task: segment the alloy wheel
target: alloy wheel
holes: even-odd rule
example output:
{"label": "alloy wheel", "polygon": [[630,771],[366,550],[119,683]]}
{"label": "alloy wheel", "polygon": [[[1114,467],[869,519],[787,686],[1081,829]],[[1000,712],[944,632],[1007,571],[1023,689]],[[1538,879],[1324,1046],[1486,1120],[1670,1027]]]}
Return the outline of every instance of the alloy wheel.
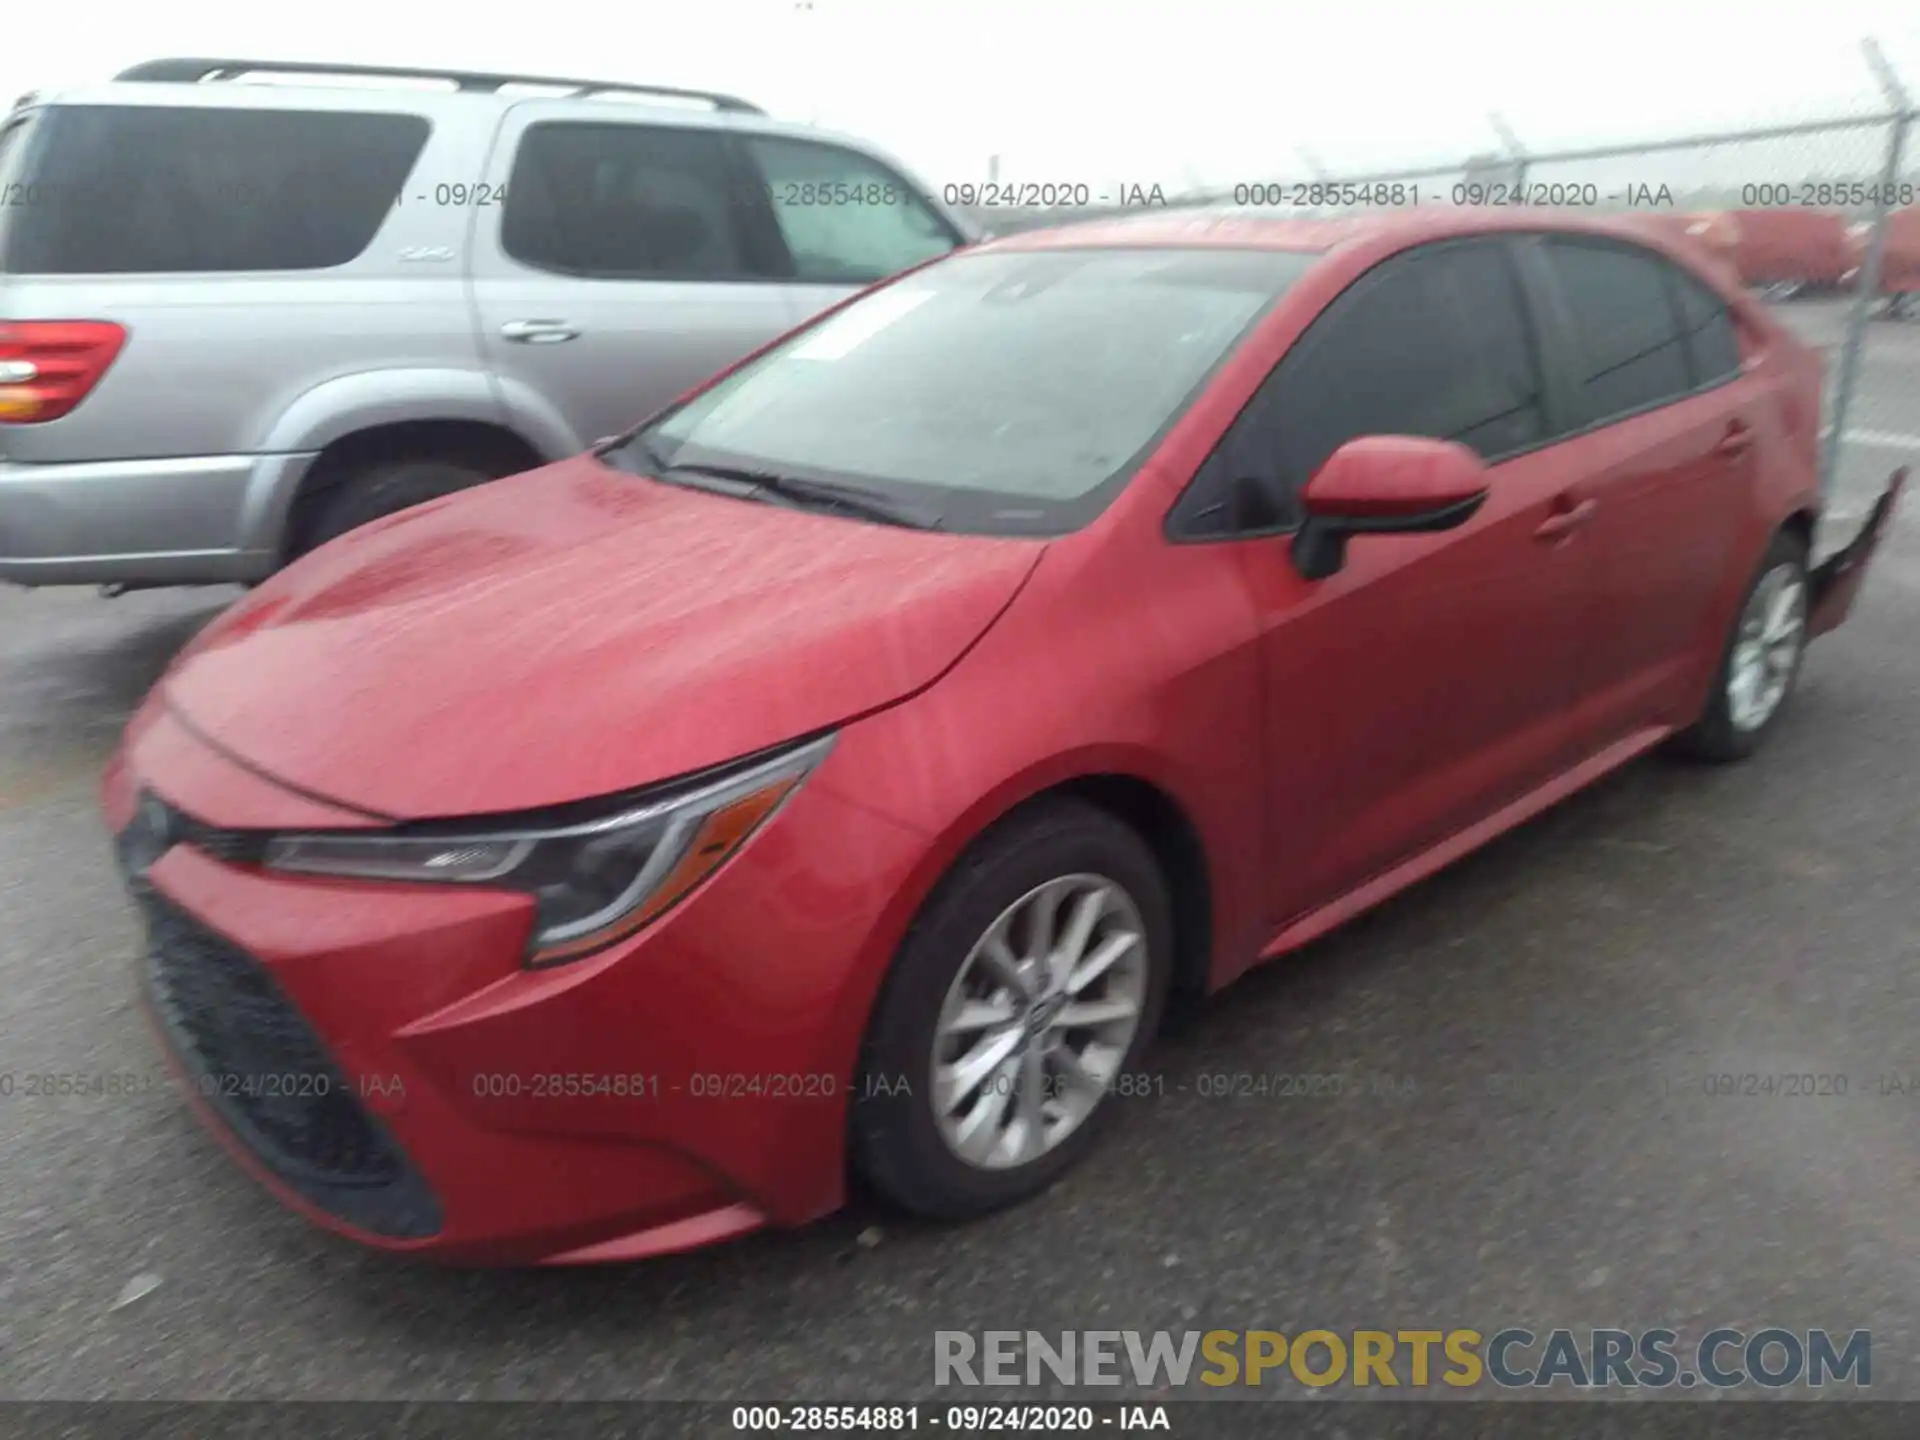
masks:
{"label": "alloy wheel", "polygon": [[1126,1058],[1146,1005],[1150,970],[1145,929],[1138,907],[1122,886],[1105,876],[1082,873],[1050,879],[1006,908],[972,947],[949,988],[935,1029],[931,1093],[936,1125],[945,1144],[962,1162],[995,1171],[1025,1165],[1052,1151],[1078,1129],[1100,1104]]}
{"label": "alloy wheel", "polygon": [[1728,714],[1735,728],[1750,733],[1759,729],[1776,713],[1792,681],[1805,637],[1807,602],[1806,584],[1799,566],[1780,563],[1767,572],[1755,587],[1742,615],[1727,676]]}

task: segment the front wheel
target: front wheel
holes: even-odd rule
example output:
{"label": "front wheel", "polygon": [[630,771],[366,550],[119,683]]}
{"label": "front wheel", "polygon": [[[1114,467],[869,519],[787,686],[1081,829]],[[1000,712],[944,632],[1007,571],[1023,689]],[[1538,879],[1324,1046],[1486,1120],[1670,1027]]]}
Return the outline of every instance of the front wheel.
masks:
{"label": "front wheel", "polygon": [[1755,750],[1782,710],[1798,675],[1806,644],[1809,593],[1807,545],[1792,533],[1776,535],[1745,598],[1730,637],[1706,709],[1695,724],[1676,738],[1679,749],[1699,758],[1719,762],[1746,758]]}
{"label": "front wheel", "polygon": [[905,1209],[936,1218],[966,1218],[1010,1206],[1046,1188],[1085,1153],[1113,1108],[1112,1092],[1150,1042],[1165,1003],[1174,931],[1166,885],[1151,850],[1135,831],[1106,812],[1078,801],[1042,801],[992,829],[956,864],[904,941],[869,1028],[852,1121],[853,1161],[877,1191]]}

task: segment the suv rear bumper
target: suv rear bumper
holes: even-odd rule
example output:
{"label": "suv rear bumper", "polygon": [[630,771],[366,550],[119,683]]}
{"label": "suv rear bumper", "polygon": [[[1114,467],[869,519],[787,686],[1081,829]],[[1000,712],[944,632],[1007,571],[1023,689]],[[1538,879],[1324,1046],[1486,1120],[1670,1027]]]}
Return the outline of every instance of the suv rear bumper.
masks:
{"label": "suv rear bumper", "polygon": [[49,464],[0,461],[0,580],[28,586],[125,582],[187,584],[259,580],[276,568],[287,511],[311,454],[197,457]]}

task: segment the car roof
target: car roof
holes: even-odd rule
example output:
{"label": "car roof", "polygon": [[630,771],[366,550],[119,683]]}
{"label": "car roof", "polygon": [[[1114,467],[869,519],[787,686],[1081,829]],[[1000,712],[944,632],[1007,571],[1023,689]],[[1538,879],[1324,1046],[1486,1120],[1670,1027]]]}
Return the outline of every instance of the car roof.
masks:
{"label": "car roof", "polygon": [[149,106],[159,108],[338,109],[429,114],[495,114],[528,102],[574,106],[587,115],[596,110],[670,118],[677,123],[822,137],[826,131],[759,113],[716,109],[693,100],[649,96],[642,92],[609,92],[601,94],[539,93],[532,89],[477,91],[438,87],[431,83],[359,83],[315,77],[271,80],[224,80],[204,83],[106,81],[35,93],[26,108],[47,109],[74,106]]}
{"label": "car roof", "polygon": [[757,109],[715,108],[690,91],[683,97],[643,90],[555,93],[566,82],[544,82],[534,78],[513,82],[518,88],[492,90],[454,89],[432,73],[410,78],[371,76],[357,83],[349,66],[340,71],[290,75],[271,79],[223,79],[198,83],[118,79],[23,95],[14,110],[45,110],[76,106],[144,106],[162,108],[322,110],[418,114],[436,119],[481,118],[489,124],[511,107],[536,103],[555,113],[588,119],[596,114],[644,118],[651,122],[839,144],[901,168],[895,157],[866,137],[774,116]]}
{"label": "car roof", "polygon": [[1151,208],[1131,215],[1096,219],[997,237],[981,248],[1032,249],[1128,247],[1185,248],[1247,248],[1320,253],[1362,242],[1387,242],[1386,248],[1479,234],[1547,232],[1622,238],[1646,244],[1670,256],[1678,254],[1664,229],[1654,222],[1665,210],[1608,214],[1515,207],[1434,205],[1375,211],[1334,218],[1284,217],[1245,208]]}
{"label": "car roof", "polygon": [[[330,83],[316,76],[273,82],[236,81],[193,83],[106,81],[54,91],[32,92],[15,106],[15,113],[81,106],[320,111],[416,114],[437,122],[495,124],[512,107],[536,104],[553,117],[588,121],[598,116],[624,117],[654,123],[834,145],[865,155],[904,175],[913,174],[897,156],[865,136],[753,111],[714,109],[696,102],[651,97],[644,93],[542,94],[522,90],[476,91],[392,83]],[[978,230],[946,205],[941,211],[972,237]],[[0,111],[0,122],[12,118]]]}

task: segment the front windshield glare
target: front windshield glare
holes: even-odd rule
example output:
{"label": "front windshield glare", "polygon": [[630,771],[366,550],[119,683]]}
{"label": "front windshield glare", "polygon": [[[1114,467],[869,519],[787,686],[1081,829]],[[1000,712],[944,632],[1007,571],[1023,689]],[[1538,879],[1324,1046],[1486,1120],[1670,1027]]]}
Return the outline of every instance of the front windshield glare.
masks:
{"label": "front windshield glare", "polygon": [[936,502],[966,528],[1026,528],[1020,520],[1080,523],[1107,498],[1240,338],[1316,257],[1288,251],[1074,249],[959,255],[868,296],[763,357],[647,430],[643,446],[659,466],[720,464],[820,479]]}

